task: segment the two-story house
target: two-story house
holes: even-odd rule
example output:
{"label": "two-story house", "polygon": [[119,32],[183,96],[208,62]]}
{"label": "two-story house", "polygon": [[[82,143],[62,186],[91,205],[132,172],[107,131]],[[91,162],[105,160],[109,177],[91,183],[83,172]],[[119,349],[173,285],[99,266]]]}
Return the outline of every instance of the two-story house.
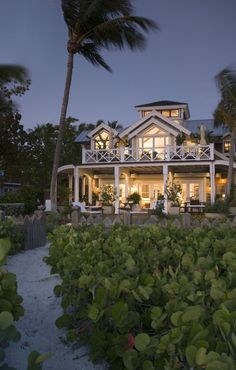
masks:
{"label": "two-story house", "polygon": [[142,207],[148,207],[162,193],[165,198],[165,205],[166,211],[168,203],[164,191],[165,184],[173,181],[180,184],[182,189],[181,197],[183,202],[194,199],[200,202],[215,201],[216,196],[224,198],[227,179],[228,155],[230,147],[229,134],[225,127],[215,128],[213,120],[190,120],[188,104],[174,101],[159,101],[151,103],[139,105],[135,107],[139,115],[139,119],[128,127],[119,132],[102,123],[93,130],[82,132],[75,141],[82,145],[82,164],[74,165],[70,164],[59,168],[58,173],[68,174],[68,185],[72,192],[71,200],[77,201],[87,193],[89,202],[92,203],[92,193],[100,193],[102,187],[109,184],[113,186],[118,195],[115,204],[115,212],[119,213],[120,201],[125,200],[132,192],[138,192],[142,199],[141,203]]}

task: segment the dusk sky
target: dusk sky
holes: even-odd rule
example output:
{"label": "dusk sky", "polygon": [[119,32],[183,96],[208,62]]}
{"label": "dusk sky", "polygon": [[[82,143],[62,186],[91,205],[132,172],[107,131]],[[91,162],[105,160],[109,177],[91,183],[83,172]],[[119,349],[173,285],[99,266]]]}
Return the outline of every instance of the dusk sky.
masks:
{"label": "dusk sky", "polygon": [[[95,123],[98,119],[117,120],[124,126],[131,124],[139,117],[133,106],[158,100],[175,100],[188,103],[192,119],[211,118],[219,97],[215,84],[214,77],[221,69],[236,62],[236,0],[137,0],[132,2],[136,8],[136,14],[154,19],[160,26],[160,32],[149,34],[145,52],[117,51],[104,52],[105,59],[113,70],[112,74],[100,68],[94,67],[78,55],[75,62],[73,80],[68,111],[68,115],[78,118],[80,122]],[[19,100],[23,123],[26,128],[33,127],[37,124],[50,122],[57,123],[59,117],[65,77],[67,52],[66,53],[67,30],[61,11],[60,0],[0,0],[0,36],[1,54],[0,63],[13,63],[22,64],[29,69],[32,82],[29,92]]]}

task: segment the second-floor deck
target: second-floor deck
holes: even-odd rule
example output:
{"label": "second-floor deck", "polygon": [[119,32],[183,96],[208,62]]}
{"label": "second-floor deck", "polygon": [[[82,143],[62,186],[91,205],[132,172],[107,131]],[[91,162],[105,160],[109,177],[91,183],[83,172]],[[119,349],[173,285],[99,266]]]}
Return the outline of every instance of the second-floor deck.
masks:
{"label": "second-floor deck", "polygon": [[135,162],[146,162],[179,161],[199,161],[214,160],[214,144],[210,144],[208,145],[175,146],[168,145],[164,147],[156,149],[157,148],[133,148],[125,147],[106,149],[88,150],[83,148],[82,157],[82,164],[97,163],[109,163],[116,162],[120,163]]}

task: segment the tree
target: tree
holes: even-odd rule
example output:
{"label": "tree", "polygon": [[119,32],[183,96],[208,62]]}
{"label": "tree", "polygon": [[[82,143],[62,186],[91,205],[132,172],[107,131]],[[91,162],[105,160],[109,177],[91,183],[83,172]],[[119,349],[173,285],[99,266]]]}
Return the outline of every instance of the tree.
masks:
{"label": "tree", "polygon": [[226,192],[226,197],[229,198],[230,196],[233,178],[233,169],[235,148],[236,134],[236,73],[234,70],[226,68],[219,72],[216,77],[216,81],[219,91],[221,95],[221,99],[214,113],[214,121],[216,126],[224,125],[227,126],[231,134],[231,143],[229,156],[228,177]]}
{"label": "tree", "polygon": [[2,115],[12,113],[16,110],[16,104],[12,100],[12,96],[20,96],[24,94],[26,90],[28,90],[30,82],[28,72],[26,68],[20,65],[10,65],[0,64],[0,118],[2,118]]}
{"label": "tree", "polygon": [[52,210],[56,212],[56,183],[64,124],[66,116],[72,77],[74,55],[78,53],[94,65],[102,67],[111,72],[110,66],[106,63],[101,54],[102,49],[108,49],[111,47],[122,49],[126,46],[132,50],[145,48],[146,39],[144,34],[151,30],[158,29],[157,24],[153,21],[146,18],[133,15],[133,8],[130,0],[62,0],[61,2],[65,22],[68,28],[68,39],[67,48],[68,54],[67,71],[63,98],[59,123],[59,128],[57,142],[55,152],[51,179],[50,194],[52,205]]}
{"label": "tree", "polygon": [[114,120],[116,121],[108,121],[108,126],[111,128],[116,130],[117,131],[124,129],[123,128],[123,126],[122,125],[117,122],[119,121]]}

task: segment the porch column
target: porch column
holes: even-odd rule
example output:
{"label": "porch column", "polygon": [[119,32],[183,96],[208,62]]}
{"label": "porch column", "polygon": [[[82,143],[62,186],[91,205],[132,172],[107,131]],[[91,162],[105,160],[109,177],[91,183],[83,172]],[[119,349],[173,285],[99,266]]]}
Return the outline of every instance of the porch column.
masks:
{"label": "porch column", "polygon": [[164,212],[167,213],[168,213],[168,202],[167,195],[165,191],[165,188],[168,182],[168,166],[169,165],[165,164],[163,166],[163,174],[164,190]]}
{"label": "porch column", "polygon": [[212,162],[211,161],[210,168],[210,178],[211,194],[211,204],[214,204],[215,200],[215,164]]}
{"label": "porch column", "polygon": [[90,176],[88,176],[88,200],[89,204],[92,204],[92,177]]}
{"label": "porch column", "polygon": [[74,201],[77,202],[79,201],[79,171],[78,167],[75,167],[74,170]]}
{"label": "porch column", "polygon": [[73,176],[69,174],[68,179],[69,177],[69,191],[70,191],[69,196],[69,200],[70,204],[72,202],[72,198],[73,184]]}
{"label": "porch column", "polygon": [[86,195],[85,194],[86,179],[86,178],[84,175],[82,178],[82,196]]}
{"label": "porch column", "polygon": [[125,199],[126,197],[126,200],[129,195],[130,180],[130,176],[127,174],[125,174]]}
{"label": "porch column", "polygon": [[114,173],[115,181],[114,183],[115,187],[114,185],[115,195],[116,193],[115,198],[115,214],[119,214],[119,182],[120,170],[118,166],[117,166],[115,167],[114,168]]}

